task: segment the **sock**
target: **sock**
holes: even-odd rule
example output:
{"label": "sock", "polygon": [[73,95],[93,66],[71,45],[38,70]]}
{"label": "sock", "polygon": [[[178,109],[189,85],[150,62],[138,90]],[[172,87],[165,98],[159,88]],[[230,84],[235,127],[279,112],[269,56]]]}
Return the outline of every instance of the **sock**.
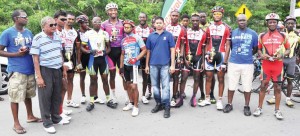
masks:
{"label": "sock", "polygon": [[110,95],[106,95],[106,100],[109,101],[110,97]]}
{"label": "sock", "polygon": [[134,105],[134,102],[129,102],[133,105]]}
{"label": "sock", "polygon": [[91,96],[90,99],[90,103],[93,103],[94,105],[94,101],[96,97],[97,96],[93,97],[95,96]]}
{"label": "sock", "polygon": [[81,96],[86,97],[86,95],[84,94]]}
{"label": "sock", "polygon": [[94,100],[98,99],[98,96],[94,96]]}

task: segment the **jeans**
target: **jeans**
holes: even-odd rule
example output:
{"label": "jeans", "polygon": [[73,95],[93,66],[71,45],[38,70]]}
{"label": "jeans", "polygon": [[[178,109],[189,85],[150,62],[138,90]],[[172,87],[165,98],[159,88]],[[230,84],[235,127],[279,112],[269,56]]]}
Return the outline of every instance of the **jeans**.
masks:
{"label": "jeans", "polygon": [[[154,98],[156,102],[161,104],[166,108],[170,108],[170,80],[169,69],[169,65],[150,65],[150,71],[151,83],[153,88]],[[162,84],[162,89],[160,92],[160,84]]]}

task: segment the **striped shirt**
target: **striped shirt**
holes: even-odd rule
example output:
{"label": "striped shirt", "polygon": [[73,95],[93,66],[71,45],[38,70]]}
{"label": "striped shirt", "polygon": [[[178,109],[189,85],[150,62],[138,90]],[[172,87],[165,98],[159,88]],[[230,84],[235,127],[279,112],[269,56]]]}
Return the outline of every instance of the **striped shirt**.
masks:
{"label": "striped shirt", "polygon": [[41,32],[38,34],[33,38],[32,45],[30,52],[30,54],[35,55],[39,55],[40,66],[44,66],[44,67],[57,69],[61,68],[63,63],[61,51],[62,49],[62,41],[60,37],[55,33],[53,35],[53,39],[49,38],[44,32]]}

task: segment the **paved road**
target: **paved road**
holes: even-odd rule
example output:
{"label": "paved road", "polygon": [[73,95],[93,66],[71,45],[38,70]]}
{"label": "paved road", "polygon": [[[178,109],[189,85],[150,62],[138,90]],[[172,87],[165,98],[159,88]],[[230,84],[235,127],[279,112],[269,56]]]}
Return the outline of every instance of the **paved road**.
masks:
{"label": "paved road", "polygon": [[[234,110],[230,114],[225,114],[221,111],[217,111],[215,105],[204,107],[197,107],[193,108],[189,106],[188,102],[192,93],[192,87],[193,81],[189,79],[186,90],[187,98],[185,101],[184,106],[178,109],[171,109],[171,117],[168,119],[163,118],[163,112],[152,114],[150,111],[155,105],[153,98],[148,105],[140,104],[140,115],[136,117],[131,117],[131,112],[126,112],[122,111],[123,106],[125,101],[124,97],[125,93],[122,89],[121,78],[117,77],[117,95],[120,103],[118,109],[111,109],[104,105],[97,104],[95,108],[92,112],[86,112],[85,107],[87,105],[80,105],[80,107],[76,109],[72,108],[73,111],[71,123],[69,125],[61,126],[56,126],[57,131],[56,135],[63,136],[94,136],[98,135],[109,136],[159,136],[163,135],[170,136],[177,136],[181,135],[192,136],[200,135],[233,136],[237,135],[241,136],[251,136],[255,135],[262,136],[273,136],[282,135],[297,136],[299,132],[298,129],[300,125],[300,104],[296,104],[293,108],[289,108],[283,104],[285,97],[282,97],[281,109],[285,118],[283,121],[277,121],[273,114],[274,108],[275,107],[264,104],[263,115],[260,117],[253,117],[255,116],[245,117],[243,114],[244,99],[242,94],[237,91],[235,95],[233,105]],[[9,136],[16,135],[14,131],[12,131],[13,122],[7,95],[3,96],[0,96],[5,98],[5,102],[0,102],[0,136]],[[42,124],[35,123],[31,124],[25,123],[26,119],[26,113],[24,104],[20,104],[20,110],[19,117],[22,124],[27,130],[27,135],[34,136],[48,135],[43,129]],[[79,87],[79,77],[77,74],[74,80],[75,85],[74,90],[74,101],[79,102],[81,95]],[[250,105],[252,111],[257,107],[258,99],[258,94],[252,94]],[[33,108],[35,115],[40,116],[37,96],[33,100]],[[100,97],[104,99],[104,94],[102,90],[102,85],[100,85]],[[224,92],[223,105],[227,100],[227,91]],[[273,95],[267,95],[266,98],[269,98]],[[141,84],[140,82],[139,87],[141,93]],[[89,78],[85,81],[89,84]],[[217,94],[217,86],[214,93]]]}

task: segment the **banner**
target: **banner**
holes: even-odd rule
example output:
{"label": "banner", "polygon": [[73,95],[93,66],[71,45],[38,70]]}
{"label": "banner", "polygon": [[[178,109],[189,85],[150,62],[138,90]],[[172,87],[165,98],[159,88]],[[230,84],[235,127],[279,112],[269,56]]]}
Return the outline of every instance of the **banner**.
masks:
{"label": "banner", "polygon": [[186,4],[187,0],[165,0],[161,14],[161,17],[163,17],[166,25],[170,24],[171,22],[170,15],[171,11],[178,10],[180,12],[184,6]]}

